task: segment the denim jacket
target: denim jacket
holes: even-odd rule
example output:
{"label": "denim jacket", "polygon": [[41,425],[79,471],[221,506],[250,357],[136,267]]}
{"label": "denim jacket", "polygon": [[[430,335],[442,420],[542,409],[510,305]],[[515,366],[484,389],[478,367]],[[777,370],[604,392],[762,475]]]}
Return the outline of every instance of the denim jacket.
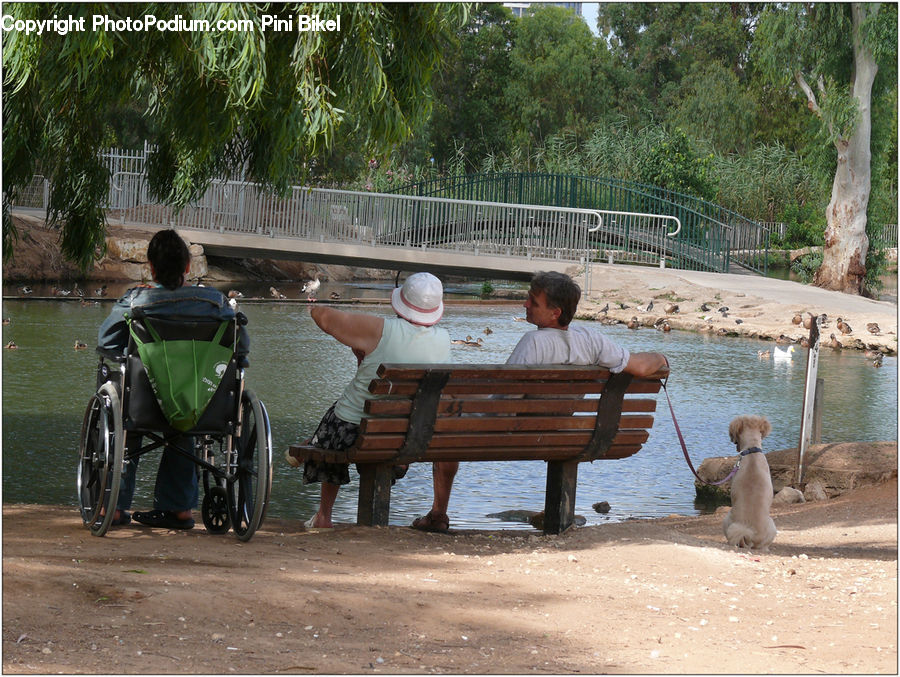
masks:
{"label": "denim jacket", "polygon": [[[140,307],[147,316],[177,317],[181,316],[193,318],[227,320],[235,317],[235,312],[221,292],[212,288],[195,286],[183,286],[173,290],[160,286],[140,286],[128,290],[115,304],[110,314],[98,329],[98,348],[124,354],[128,344],[129,336],[125,315],[134,308]],[[249,352],[249,337],[244,326],[239,327],[237,354],[246,356]]]}

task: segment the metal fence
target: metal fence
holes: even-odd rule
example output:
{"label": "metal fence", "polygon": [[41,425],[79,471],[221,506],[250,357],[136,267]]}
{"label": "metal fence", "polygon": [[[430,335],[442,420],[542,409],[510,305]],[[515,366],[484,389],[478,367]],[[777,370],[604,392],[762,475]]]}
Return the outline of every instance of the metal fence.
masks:
{"label": "metal fence", "polygon": [[881,245],[888,248],[898,248],[898,224],[886,224],[882,226],[879,240]]}
{"label": "metal fence", "polygon": [[[499,173],[495,174],[474,174],[440,178],[399,187],[394,191],[409,194],[575,207],[614,212],[649,213],[676,217],[682,224],[682,231],[669,245],[673,248],[671,266],[679,268],[729,272],[732,262],[746,269],[766,274],[768,263],[769,232],[755,221],[702,199],[653,186],[607,178],[539,173]],[[640,257],[640,241],[632,241],[626,255]]]}
{"label": "metal fence", "polygon": [[377,246],[448,250],[461,253],[502,255],[584,262],[588,244],[588,230],[601,228],[603,218],[596,211],[535,205],[516,205],[391,194],[383,194],[293,186],[285,197],[272,196],[250,182],[226,181],[213,183],[200,200],[179,210],[149,199],[145,174],[119,172],[111,196],[108,214],[111,221],[134,224],[162,225],[279,237],[292,237],[323,242],[353,243]]}
{"label": "metal fence", "polygon": [[49,183],[43,175],[35,175],[27,185],[17,193],[15,207],[27,209],[33,209],[46,213],[49,205],[49,191],[50,187]]}

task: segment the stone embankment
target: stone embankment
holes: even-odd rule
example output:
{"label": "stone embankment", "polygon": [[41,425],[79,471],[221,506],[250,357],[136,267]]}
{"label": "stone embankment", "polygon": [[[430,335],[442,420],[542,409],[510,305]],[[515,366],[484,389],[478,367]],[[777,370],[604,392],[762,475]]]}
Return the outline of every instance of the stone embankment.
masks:
{"label": "stone embankment", "polygon": [[[805,501],[826,500],[860,488],[877,485],[897,477],[897,441],[879,442],[851,442],[810,445],[804,456],[802,473],[803,497]],[[711,501],[728,502],[730,494],[731,481],[719,485],[707,484],[721,481],[727,477],[738,461],[738,455],[707,458],[697,467],[697,474],[702,481],[695,480],[697,495]],[[773,489],[776,495],[786,487],[795,486],[798,457],[797,448],[791,448],[765,453],[772,479]]]}
{"label": "stone embankment", "polygon": [[[156,231],[132,226],[108,225],[106,241],[107,251],[85,275],[75,265],[65,260],[60,253],[58,231],[47,227],[42,218],[22,213],[11,217],[18,234],[13,258],[3,264],[3,278],[7,282],[62,281],[80,280],[93,281],[145,281],[151,278],[146,256],[147,245]],[[309,279],[317,272],[326,280],[380,279],[392,275],[390,272],[336,265],[321,266],[297,261],[280,261],[265,259],[207,259],[201,245],[191,244],[191,268],[189,276],[192,281],[214,282],[255,280],[276,281],[295,281]]]}

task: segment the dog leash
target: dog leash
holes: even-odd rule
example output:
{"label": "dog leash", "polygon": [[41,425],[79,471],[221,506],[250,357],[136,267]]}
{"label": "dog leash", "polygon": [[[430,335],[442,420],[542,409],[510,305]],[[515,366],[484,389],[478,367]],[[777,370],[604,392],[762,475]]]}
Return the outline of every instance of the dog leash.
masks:
{"label": "dog leash", "polygon": [[690,460],[685,441],[679,427],[667,388],[668,375],[661,385],[666,395],[666,396],[675,429],[686,461],[688,466],[694,475],[701,483],[715,486],[723,484],[730,480],[737,472],[740,466],[741,460],[750,453],[762,453],[761,449],[756,446],[740,452],[739,457],[734,467],[724,479],[714,482],[707,481],[701,478],[696,471]]}

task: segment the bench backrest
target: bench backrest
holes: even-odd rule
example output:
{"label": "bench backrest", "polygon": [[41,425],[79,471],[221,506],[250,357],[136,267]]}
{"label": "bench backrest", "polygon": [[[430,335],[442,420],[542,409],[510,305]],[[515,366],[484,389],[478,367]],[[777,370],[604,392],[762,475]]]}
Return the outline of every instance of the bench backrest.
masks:
{"label": "bench backrest", "polygon": [[514,460],[594,460],[600,458],[624,458],[637,452],[648,438],[657,400],[639,396],[658,393],[666,371],[641,380],[626,374],[611,375],[607,370],[595,367],[567,366],[538,367],[515,365],[438,365],[382,364],[368,390],[379,397],[367,402],[359,436],[350,456],[356,459],[374,461],[393,459],[399,462],[419,460],[484,460],[485,456]]}

